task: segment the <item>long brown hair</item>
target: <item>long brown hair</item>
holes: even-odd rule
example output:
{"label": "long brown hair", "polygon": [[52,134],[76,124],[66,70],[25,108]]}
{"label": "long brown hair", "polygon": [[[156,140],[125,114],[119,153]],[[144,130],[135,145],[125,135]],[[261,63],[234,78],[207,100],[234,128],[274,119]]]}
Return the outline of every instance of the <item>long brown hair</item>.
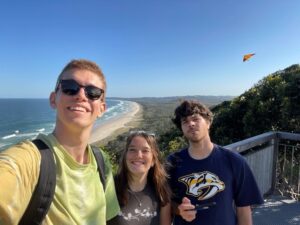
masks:
{"label": "long brown hair", "polygon": [[148,172],[147,177],[147,182],[154,186],[156,194],[159,199],[161,206],[165,206],[166,204],[170,202],[170,198],[171,192],[167,180],[167,174],[163,165],[160,152],[154,135],[143,131],[137,131],[135,132],[131,132],[126,141],[126,146],[125,151],[122,152],[121,159],[117,174],[115,178],[116,188],[118,199],[121,206],[127,205],[128,201],[128,194],[130,175],[126,162],[126,155],[129,146],[134,137],[143,137],[147,142],[151,148],[153,156],[153,160],[154,164]]}

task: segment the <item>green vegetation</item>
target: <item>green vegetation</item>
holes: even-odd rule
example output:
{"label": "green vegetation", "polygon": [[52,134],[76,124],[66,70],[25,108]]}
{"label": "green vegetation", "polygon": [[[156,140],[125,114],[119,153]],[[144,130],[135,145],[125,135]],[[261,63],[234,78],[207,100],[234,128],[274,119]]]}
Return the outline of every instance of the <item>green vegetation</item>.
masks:
{"label": "green vegetation", "polygon": [[235,98],[231,101],[226,101],[214,107],[212,110],[215,116],[211,132],[212,140],[218,144],[225,145],[254,136],[269,131],[282,131],[300,133],[300,65],[292,65],[284,70],[273,73],[264,78],[243,94]]}

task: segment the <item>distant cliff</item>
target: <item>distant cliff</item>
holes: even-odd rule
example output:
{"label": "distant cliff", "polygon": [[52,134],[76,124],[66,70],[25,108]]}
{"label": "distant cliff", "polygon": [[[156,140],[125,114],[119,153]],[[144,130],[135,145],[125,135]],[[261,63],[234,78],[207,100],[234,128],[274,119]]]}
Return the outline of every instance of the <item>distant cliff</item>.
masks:
{"label": "distant cliff", "polygon": [[181,100],[186,99],[191,99],[198,100],[207,105],[207,106],[211,106],[219,104],[224,101],[230,100],[234,98],[236,96],[223,96],[203,95],[193,95],[189,96],[181,96],[161,97],[148,97],[130,98],[112,97],[108,99],[122,99],[131,101],[135,101],[142,104],[149,104],[153,105],[162,104],[174,104],[172,110],[174,110],[176,106],[180,103]]}

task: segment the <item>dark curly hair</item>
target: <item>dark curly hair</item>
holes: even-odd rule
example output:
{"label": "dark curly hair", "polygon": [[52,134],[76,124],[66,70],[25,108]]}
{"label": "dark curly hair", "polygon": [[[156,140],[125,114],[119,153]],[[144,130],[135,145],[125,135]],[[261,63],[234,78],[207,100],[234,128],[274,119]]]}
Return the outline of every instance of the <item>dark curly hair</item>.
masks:
{"label": "dark curly hair", "polygon": [[213,115],[209,108],[200,102],[193,100],[185,100],[175,109],[174,116],[172,119],[173,123],[177,126],[176,127],[182,131],[181,123],[182,119],[195,114],[199,114],[200,115],[207,121],[211,124],[213,120]]}

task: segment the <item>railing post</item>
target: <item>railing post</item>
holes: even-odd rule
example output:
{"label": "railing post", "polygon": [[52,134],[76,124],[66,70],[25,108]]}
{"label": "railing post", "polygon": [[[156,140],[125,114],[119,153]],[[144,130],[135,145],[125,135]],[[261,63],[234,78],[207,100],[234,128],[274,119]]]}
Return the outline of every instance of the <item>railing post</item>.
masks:
{"label": "railing post", "polygon": [[293,181],[293,173],[294,161],[294,157],[295,147],[292,147],[291,163],[291,167],[290,178],[290,182],[292,185]]}
{"label": "railing post", "polygon": [[300,200],[300,163],[299,161],[298,170],[298,182],[297,191],[299,192],[297,192]]}
{"label": "railing post", "polygon": [[276,178],[277,180],[276,173],[276,169],[277,163],[279,159],[278,158],[279,141],[279,138],[277,132],[274,136],[274,137],[271,142],[273,145],[273,163],[272,176],[272,180],[271,193],[274,193],[276,185]]}

